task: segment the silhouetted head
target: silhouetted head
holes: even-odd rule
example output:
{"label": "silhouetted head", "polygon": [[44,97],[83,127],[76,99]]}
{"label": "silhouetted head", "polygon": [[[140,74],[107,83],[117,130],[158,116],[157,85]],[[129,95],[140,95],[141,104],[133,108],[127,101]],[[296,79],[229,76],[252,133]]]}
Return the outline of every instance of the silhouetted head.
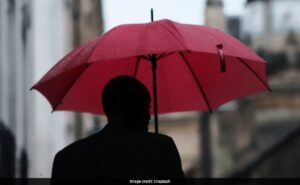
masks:
{"label": "silhouetted head", "polygon": [[102,95],[102,99],[104,111],[107,116],[109,124],[121,125],[125,127],[132,128],[136,128],[147,129],[149,123],[150,117],[150,113],[149,111],[151,98],[149,92],[145,86],[140,82],[136,79],[132,77],[123,75],[114,78],[108,82],[104,88]]}

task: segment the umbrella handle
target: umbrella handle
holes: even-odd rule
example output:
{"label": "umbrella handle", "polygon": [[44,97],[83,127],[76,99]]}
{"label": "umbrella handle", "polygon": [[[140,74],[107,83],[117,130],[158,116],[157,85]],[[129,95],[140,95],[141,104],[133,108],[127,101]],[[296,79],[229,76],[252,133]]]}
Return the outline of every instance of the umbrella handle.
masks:
{"label": "umbrella handle", "polygon": [[226,72],[226,70],[225,59],[223,49],[222,51],[223,46],[224,45],[220,44],[216,46],[217,48],[218,54],[220,59],[221,71],[222,72]]}
{"label": "umbrella handle", "polygon": [[154,119],[155,129],[155,133],[158,134],[158,117],[157,100],[157,88],[156,73],[157,63],[157,59],[156,54],[153,54],[150,59],[151,59],[152,67],[152,71],[153,87],[153,95],[154,101],[153,99],[154,105]]}

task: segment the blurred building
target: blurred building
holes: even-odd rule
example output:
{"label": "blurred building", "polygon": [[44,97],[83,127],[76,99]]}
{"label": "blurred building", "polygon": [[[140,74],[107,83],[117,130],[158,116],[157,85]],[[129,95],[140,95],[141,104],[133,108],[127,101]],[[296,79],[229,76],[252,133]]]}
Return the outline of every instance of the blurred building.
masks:
{"label": "blurred building", "polygon": [[[299,166],[299,153],[298,148],[300,141],[298,136],[300,133],[300,119],[299,115],[300,109],[299,83],[300,77],[300,54],[299,41],[300,37],[299,20],[297,19],[300,2],[292,0],[248,0],[245,5],[245,12],[243,18],[224,15],[222,7],[222,1],[218,0],[207,0],[206,17],[206,24],[224,31],[241,40],[250,46],[260,55],[269,62],[268,68],[269,80],[269,84],[273,91],[272,93],[260,93],[243,98],[238,101],[223,106],[210,117],[210,125],[209,132],[211,140],[211,147],[210,157],[211,161],[210,168],[212,177],[300,177],[296,167]],[[198,165],[191,172],[191,176],[202,177],[205,170],[203,167]],[[204,151],[200,151],[200,156]]]}
{"label": "blurred building", "polygon": [[[243,26],[243,36],[248,37],[249,45],[260,54],[264,58],[269,62],[269,66],[272,70],[275,66],[277,69],[269,73],[269,83],[274,92],[258,102],[262,102],[269,101],[268,105],[270,105],[266,111],[273,112],[273,114],[267,113],[260,113],[259,120],[267,120],[276,121],[284,119],[286,120],[284,122],[292,120],[299,120],[298,114],[292,112],[299,112],[293,104],[299,101],[293,94],[298,91],[300,76],[299,63],[300,65],[300,47],[299,43],[300,39],[300,22],[298,18],[300,5],[300,2],[291,0],[247,0],[245,16]],[[278,108],[284,112],[278,112]],[[289,112],[287,118],[285,112]]]}
{"label": "blurred building", "polygon": [[227,19],[226,24],[226,28],[227,32],[233,36],[234,37],[240,39],[241,35],[241,17],[239,16],[227,16],[226,19]]}
{"label": "blurred building", "polygon": [[[43,96],[35,91],[31,92],[29,91],[32,85],[36,82],[61,58],[70,50],[82,41],[86,41],[89,36],[93,36],[100,33],[94,30],[101,30],[101,23],[100,1],[46,0],[0,0],[0,37],[0,177],[49,177],[51,174],[52,164],[55,153],[76,139],[76,125],[73,113],[59,112],[51,113],[51,106]],[[96,20],[100,24],[94,24]],[[88,120],[94,120],[93,117]],[[96,16],[94,11],[97,11]]]}
{"label": "blurred building", "polygon": [[225,15],[224,10],[223,12],[224,5],[222,0],[208,0],[206,1],[205,18],[205,25],[216,28],[220,30],[228,33],[237,38],[240,38],[240,27],[241,17],[237,16],[229,16]]}
{"label": "blurred building", "polygon": [[242,28],[243,32],[242,36],[245,41],[263,57],[272,62],[269,71],[270,73],[275,72],[279,69],[287,65],[299,66],[299,61],[297,64],[300,55],[299,50],[300,28],[298,16],[300,15],[299,10],[300,2],[293,0],[247,0]]}
{"label": "blurred building", "polygon": [[263,94],[256,96],[244,106],[252,106],[252,128],[249,140],[252,150],[258,152],[258,156],[263,151],[267,151],[274,146],[278,146],[276,151],[269,155],[257,166],[258,170],[253,169],[252,174],[258,177],[299,177],[298,169],[299,163],[297,162],[300,158],[298,154],[299,138],[296,137],[292,140],[288,140],[288,147],[284,147],[282,139],[291,135],[298,129],[300,122],[299,111],[300,103],[299,88],[300,72],[299,68],[300,60],[300,50],[299,46],[300,32],[300,22],[298,18],[300,5],[300,2],[291,0],[248,0],[246,4],[246,9],[243,30],[243,35],[247,37],[248,44],[260,54],[265,59],[269,62],[268,70],[270,86],[273,90],[272,94]]}
{"label": "blurred building", "polygon": [[229,175],[229,177],[300,177],[297,168],[299,159],[298,154],[299,138],[293,136],[299,129],[300,119],[299,114],[300,110],[299,81],[300,79],[299,62],[299,21],[296,17],[300,6],[300,2],[291,0],[248,0],[245,6],[245,13],[242,25],[241,34],[241,39],[256,51],[260,55],[269,62],[268,69],[268,77],[270,86],[274,92],[270,93],[261,93],[240,99],[237,105],[237,109],[229,111],[221,109],[218,113],[218,134],[216,138],[218,140],[214,155],[219,157],[215,158],[216,168],[215,175],[220,177]]}
{"label": "blurred building", "polygon": [[212,27],[225,31],[226,27],[226,20],[223,11],[223,1],[221,0],[208,0],[206,1],[205,18],[205,24],[208,26]]}

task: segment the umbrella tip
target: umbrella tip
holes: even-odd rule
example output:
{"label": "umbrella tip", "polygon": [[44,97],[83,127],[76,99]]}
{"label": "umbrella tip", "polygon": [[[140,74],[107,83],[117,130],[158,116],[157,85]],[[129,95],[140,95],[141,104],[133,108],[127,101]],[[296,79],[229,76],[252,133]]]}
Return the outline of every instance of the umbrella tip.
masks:
{"label": "umbrella tip", "polygon": [[268,85],[267,87],[268,90],[271,94],[273,91]]}
{"label": "umbrella tip", "polygon": [[154,19],[153,14],[153,8],[151,8],[151,21],[152,23]]}

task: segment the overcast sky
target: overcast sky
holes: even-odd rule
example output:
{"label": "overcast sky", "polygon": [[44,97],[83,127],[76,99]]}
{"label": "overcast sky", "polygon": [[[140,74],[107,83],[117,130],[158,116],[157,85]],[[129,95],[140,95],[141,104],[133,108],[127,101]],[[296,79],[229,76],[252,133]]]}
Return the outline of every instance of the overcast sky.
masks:
{"label": "overcast sky", "polygon": [[[132,23],[142,23],[150,21],[150,9],[153,8],[154,10],[154,19],[156,20],[165,18],[174,20],[175,21],[183,23],[198,24],[204,24],[204,14],[205,4],[206,0],[102,0],[103,4],[104,12],[104,27],[105,31],[113,27],[121,24]],[[224,13],[227,15],[242,15],[244,6],[246,0],[223,0],[224,4]]]}

